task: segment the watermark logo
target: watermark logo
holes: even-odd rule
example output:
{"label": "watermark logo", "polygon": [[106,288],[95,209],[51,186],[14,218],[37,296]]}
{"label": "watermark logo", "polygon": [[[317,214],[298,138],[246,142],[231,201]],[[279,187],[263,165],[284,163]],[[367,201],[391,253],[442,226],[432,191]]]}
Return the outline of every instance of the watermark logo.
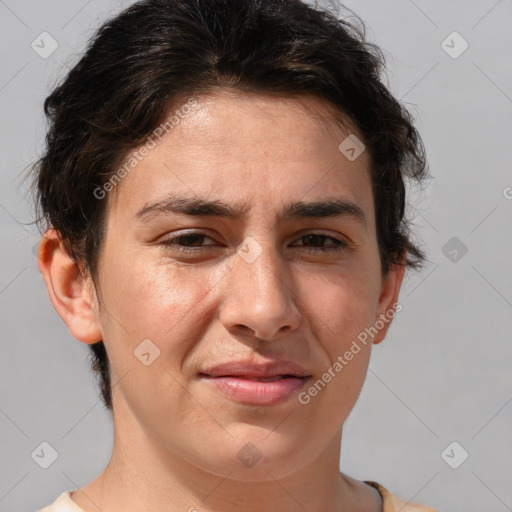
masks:
{"label": "watermark logo", "polygon": [[442,252],[448,259],[454,263],[458,263],[465,255],[468,251],[468,247],[458,238],[454,236],[442,247]]}
{"label": "watermark logo", "polygon": [[53,447],[49,442],[43,441],[32,451],[31,456],[34,461],[43,469],[49,468],[57,459],[59,455],[57,451]]}
{"label": "watermark logo", "polygon": [[354,161],[365,151],[365,146],[363,142],[354,134],[350,134],[339,144],[338,148],[341,153],[350,161]]}
{"label": "watermark logo", "polygon": [[161,352],[157,345],[156,345],[149,339],[145,339],[134,349],[134,355],[146,366],[150,365],[159,357]]}
{"label": "watermark logo", "polygon": [[245,238],[243,242],[237,247],[236,251],[238,255],[248,263],[252,263],[262,254],[263,250],[261,246],[254,238],[249,236],[250,237]]}
{"label": "watermark logo", "polygon": [[48,32],[44,31],[39,34],[32,42],[31,47],[35,53],[36,53],[43,59],[47,59],[58,49],[59,45],[58,43]]}
{"label": "watermark logo", "polygon": [[238,458],[246,467],[251,468],[262,458],[262,454],[260,450],[252,443],[248,442],[238,451],[237,456]]}
{"label": "watermark logo", "polygon": [[457,469],[469,458],[469,454],[461,444],[456,441],[452,441],[441,453],[441,458],[453,469]]}
{"label": "watermark logo", "polygon": [[468,42],[464,39],[460,33],[455,31],[451,33],[442,41],[441,46],[444,51],[453,59],[457,59],[467,50],[469,46]]}

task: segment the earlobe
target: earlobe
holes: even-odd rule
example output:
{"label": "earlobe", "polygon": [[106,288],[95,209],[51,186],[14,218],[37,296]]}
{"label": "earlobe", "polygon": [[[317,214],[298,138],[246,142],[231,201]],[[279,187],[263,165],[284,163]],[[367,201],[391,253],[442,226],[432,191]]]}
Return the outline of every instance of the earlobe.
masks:
{"label": "earlobe", "polygon": [[38,265],[46,285],[50,299],[56,311],[68,327],[73,337],[84,343],[91,344],[102,340],[103,336],[100,328],[97,299],[91,279],[84,279],[78,266],[68,253],[57,231],[49,229],[43,236],[39,245],[38,254]]}
{"label": "earlobe", "polygon": [[401,264],[394,265],[383,279],[375,324],[378,331],[373,340],[373,344],[377,344],[384,340],[388,330],[397,312],[401,309],[401,305],[398,305],[398,298],[405,271],[405,262],[403,259]]}

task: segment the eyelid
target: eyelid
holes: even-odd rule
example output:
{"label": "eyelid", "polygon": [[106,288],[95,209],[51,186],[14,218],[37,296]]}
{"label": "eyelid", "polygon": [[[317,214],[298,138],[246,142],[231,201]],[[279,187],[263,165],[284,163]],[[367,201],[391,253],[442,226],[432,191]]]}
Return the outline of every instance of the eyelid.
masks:
{"label": "eyelid", "polygon": [[[340,242],[346,243],[348,245],[352,243],[350,239],[344,235],[339,233],[333,234],[332,232],[326,233],[319,228],[311,228],[311,229],[300,232],[294,236],[294,242],[306,236],[311,235],[316,235],[323,236],[327,238],[331,238]],[[172,233],[169,238],[165,238],[161,241],[168,242],[183,237],[196,235],[203,236],[212,240],[216,240],[215,237],[200,229],[189,228],[191,230],[180,232]]]}
{"label": "eyelid", "polygon": [[[203,237],[217,242],[216,238],[200,230],[196,230],[192,229],[193,230],[188,231],[173,233],[169,236],[162,239],[160,242],[167,245],[171,245],[174,240],[182,238],[189,236],[194,236],[194,235]],[[178,243],[173,245],[179,245]],[[212,244],[206,244],[209,245],[214,245]]]}
{"label": "eyelid", "polygon": [[323,237],[326,239],[336,242],[336,243],[348,245],[347,241],[341,238],[331,235],[319,232],[309,232],[311,233],[306,233],[299,236],[296,240],[297,241],[298,241],[308,236],[318,236]]}
{"label": "eyelid", "polygon": [[319,228],[310,228],[300,232],[296,235],[294,235],[297,239],[309,235],[319,235],[335,239],[348,245],[352,244],[352,240],[346,235],[342,233],[335,231]]}
{"label": "eyelid", "polygon": [[[325,233],[317,229],[313,229],[295,235],[294,244],[307,236],[319,236],[332,242],[326,245],[322,245],[319,247],[310,247],[302,243],[294,247],[303,247],[302,251],[309,254],[316,255],[334,255],[350,248],[353,245],[343,237]],[[203,244],[199,246],[188,246],[184,244],[176,243],[175,240],[189,236],[200,236],[215,241],[215,238],[198,229],[193,229],[188,231],[173,233],[173,237],[164,239],[159,244],[166,247],[173,247],[177,254],[184,256],[198,256],[217,244]]]}

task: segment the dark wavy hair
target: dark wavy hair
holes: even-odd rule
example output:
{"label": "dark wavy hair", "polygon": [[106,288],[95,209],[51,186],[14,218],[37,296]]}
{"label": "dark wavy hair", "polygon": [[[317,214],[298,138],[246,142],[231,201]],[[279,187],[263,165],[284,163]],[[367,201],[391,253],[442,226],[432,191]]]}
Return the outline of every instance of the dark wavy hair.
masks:
{"label": "dark wavy hair", "polygon": [[[106,199],[98,199],[94,192],[111,178],[129,152],[140,146],[168,114],[169,109],[185,97],[227,88],[238,91],[275,95],[288,98],[307,94],[325,100],[340,117],[351,120],[362,135],[371,159],[371,176],[375,201],[377,236],[383,276],[397,263],[417,269],[423,266],[425,255],[411,240],[410,221],[405,218],[405,177],[419,184],[428,176],[424,146],[410,114],[381,81],[385,60],[382,49],[366,40],[364,23],[356,16],[359,26],[328,11],[297,0],[144,0],[135,3],[97,29],[80,59],[44,101],[44,110],[49,124],[43,154],[30,170],[34,175],[31,185],[36,211],[36,222],[42,233],[51,226],[58,232],[67,250],[85,276],[97,277],[98,261],[104,238]],[[102,399],[107,409],[113,410],[109,362],[104,343],[91,344],[91,367],[99,376]]]}

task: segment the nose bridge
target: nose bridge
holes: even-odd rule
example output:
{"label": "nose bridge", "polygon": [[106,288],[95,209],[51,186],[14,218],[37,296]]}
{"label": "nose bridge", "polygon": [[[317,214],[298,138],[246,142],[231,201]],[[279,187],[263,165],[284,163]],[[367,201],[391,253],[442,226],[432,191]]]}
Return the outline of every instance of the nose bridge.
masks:
{"label": "nose bridge", "polygon": [[296,304],[289,273],[274,245],[268,237],[256,239],[248,237],[237,250],[233,267],[230,273],[230,284],[227,297],[224,303],[221,313],[221,319],[228,330],[242,326],[250,328],[258,338],[268,339],[276,335],[279,331],[293,329],[297,327],[300,321],[300,314]]}
{"label": "nose bridge", "polygon": [[[280,258],[274,247],[271,247],[271,242],[267,240],[264,246],[253,239],[246,242],[250,254],[249,258],[244,258],[242,251],[245,250],[243,246],[239,249],[238,254],[241,261],[237,261],[237,276],[239,280],[246,279],[248,288],[245,295],[250,295],[254,293],[254,298],[263,306],[273,300],[279,299],[282,300],[288,295],[288,289],[282,281],[286,279],[284,267],[279,260]],[[261,248],[258,251],[257,243]]]}

